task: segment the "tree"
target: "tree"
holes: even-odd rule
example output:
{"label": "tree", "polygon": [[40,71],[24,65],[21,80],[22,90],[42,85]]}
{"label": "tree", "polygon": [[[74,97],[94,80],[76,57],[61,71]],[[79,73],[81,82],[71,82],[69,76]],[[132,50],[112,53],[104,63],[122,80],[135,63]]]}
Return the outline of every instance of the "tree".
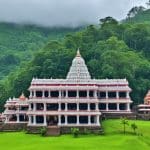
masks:
{"label": "tree", "polygon": [[100,22],[101,27],[103,27],[109,25],[117,25],[118,23],[118,21],[112,17],[108,16],[108,17],[103,18],[99,20]]}
{"label": "tree", "polygon": [[123,132],[125,135],[126,131],[126,126],[129,125],[128,120],[127,121],[126,117],[122,117],[124,118],[121,118],[121,123],[123,126]]}
{"label": "tree", "polygon": [[134,123],[132,123],[131,126],[132,130],[133,128],[134,134],[136,134],[136,129],[138,128],[136,124]]}
{"label": "tree", "polygon": [[148,35],[149,37],[149,32],[147,27],[143,24],[138,24],[136,25],[129,27],[131,28],[126,29],[125,36],[125,41],[129,47],[134,49],[140,51],[145,48],[145,40],[146,42]]}
{"label": "tree", "polygon": [[144,11],[146,9],[142,6],[138,6],[131,8],[127,15],[127,18],[132,18],[133,17],[137,14]]}

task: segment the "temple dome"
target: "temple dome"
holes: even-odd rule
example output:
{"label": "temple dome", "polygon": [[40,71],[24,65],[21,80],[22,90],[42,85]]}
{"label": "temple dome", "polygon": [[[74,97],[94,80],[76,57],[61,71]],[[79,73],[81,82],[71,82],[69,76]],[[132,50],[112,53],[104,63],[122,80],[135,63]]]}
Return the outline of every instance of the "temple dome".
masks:
{"label": "temple dome", "polygon": [[23,92],[19,98],[19,100],[23,101],[26,100],[26,96],[25,98],[24,94]]}
{"label": "temple dome", "polygon": [[78,50],[75,58],[73,59],[72,64],[69,71],[67,75],[67,79],[70,80],[79,80],[77,81],[86,80],[90,80],[91,78],[91,76],[90,75],[87,67],[84,60],[81,55],[79,49]]}

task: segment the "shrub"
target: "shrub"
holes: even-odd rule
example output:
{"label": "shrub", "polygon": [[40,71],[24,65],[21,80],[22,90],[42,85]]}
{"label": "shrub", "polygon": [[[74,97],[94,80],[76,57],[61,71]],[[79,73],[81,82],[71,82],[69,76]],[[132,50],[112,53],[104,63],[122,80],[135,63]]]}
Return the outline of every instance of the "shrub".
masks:
{"label": "shrub", "polygon": [[46,127],[42,127],[41,129],[40,127],[40,132],[41,136],[46,136],[47,128]]}
{"label": "shrub", "polygon": [[132,123],[131,126],[132,130],[133,128],[134,134],[136,134],[136,129],[138,128],[136,124],[134,123]]}
{"label": "shrub", "polygon": [[73,135],[73,137],[77,138],[79,134],[79,128],[71,128],[71,132]]}

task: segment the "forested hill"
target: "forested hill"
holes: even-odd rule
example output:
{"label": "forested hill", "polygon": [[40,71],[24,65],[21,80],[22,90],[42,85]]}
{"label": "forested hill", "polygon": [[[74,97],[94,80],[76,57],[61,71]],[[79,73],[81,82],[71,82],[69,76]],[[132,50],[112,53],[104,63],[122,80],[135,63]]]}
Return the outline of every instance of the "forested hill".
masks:
{"label": "forested hill", "polygon": [[[31,50],[34,51],[33,57],[30,61],[24,62],[21,65],[18,69],[10,73],[7,78],[0,83],[0,108],[2,111],[4,103],[8,97],[19,96],[23,91],[27,97],[29,93],[27,90],[33,77],[44,78],[65,78],[72,60],[76,53],[77,48],[80,48],[81,53],[85,59],[86,63],[93,78],[103,79],[108,78],[127,78],[130,84],[130,86],[133,90],[131,96],[135,104],[143,102],[144,95],[150,87],[150,28],[149,24],[145,23],[120,23],[111,17],[107,17],[100,20],[100,25],[98,26],[91,25],[83,29],[78,32],[68,34],[61,40],[57,37],[63,35],[69,31],[62,32],[57,30],[57,32],[46,30],[39,31],[38,28],[27,31],[23,34],[25,37],[20,38],[19,31],[16,31],[17,37],[18,37],[16,41],[13,41],[13,37],[15,40],[15,34],[10,40],[6,40],[2,43],[8,47],[10,43],[15,42],[16,47],[12,50],[8,48],[7,52],[18,57],[19,53],[15,53],[11,52],[14,51],[22,52],[20,48],[17,49],[18,44],[25,39],[26,47],[31,46],[32,44],[33,48],[24,49],[23,54],[21,58],[31,58],[31,55],[27,56]],[[47,42],[52,37],[50,33],[54,32],[55,41],[51,41]],[[38,47],[43,47],[44,43],[47,43],[42,50],[36,50],[40,48]],[[1,36],[1,41],[8,38],[4,36]],[[11,37],[9,30],[7,36]],[[32,40],[35,42],[30,42]],[[0,53],[1,55],[5,53]]]}
{"label": "forested hill", "polygon": [[70,28],[54,28],[38,27],[34,25],[20,25],[8,23],[0,23],[0,80],[5,76],[9,74],[10,72],[15,70],[16,66],[19,66],[22,61],[27,61],[31,59],[33,53],[37,51],[43,47],[49,40],[60,40],[68,33],[77,31],[81,28],[74,28],[76,29]]}

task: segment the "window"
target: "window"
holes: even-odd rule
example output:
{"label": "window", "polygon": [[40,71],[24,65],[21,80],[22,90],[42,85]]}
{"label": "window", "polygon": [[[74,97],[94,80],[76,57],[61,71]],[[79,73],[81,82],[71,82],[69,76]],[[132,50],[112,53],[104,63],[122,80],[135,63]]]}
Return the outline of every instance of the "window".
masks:
{"label": "window", "polygon": [[51,97],[56,97],[54,98],[59,97],[59,91],[51,91]]}
{"label": "window", "polygon": [[79,91],[79,97],[87,97],[87,91]]}
{"label": "window", "polygon": [[119,97],[122,98],[126,98],[126,92],[119,92]]}
{"label": "window", "polygon": [[75,124],[77,121],[77,117],[75,116],[68,116],[68,124]]}
{"label": "window", "polygon": [[68,97],[76,97],[77,96],[77,92],[75,91],[68,91]]}
{"label": "window", "polygon": [[88,122],[88,116],[80,116],[79,119],[80,124],[87,124]]}
{"label": "window", "polygon": [[106,110],[106,104],[104,103],[99,103],[99,110]]}
{"label": "window", "polygon": [[79,106],[79,110],[87,110],[88,108],[87,104],[85,103],[80,103]]}
{"label": "window", "polygon": [[111,98],[116,98],[116,92],[108,92],[108,97]]}

